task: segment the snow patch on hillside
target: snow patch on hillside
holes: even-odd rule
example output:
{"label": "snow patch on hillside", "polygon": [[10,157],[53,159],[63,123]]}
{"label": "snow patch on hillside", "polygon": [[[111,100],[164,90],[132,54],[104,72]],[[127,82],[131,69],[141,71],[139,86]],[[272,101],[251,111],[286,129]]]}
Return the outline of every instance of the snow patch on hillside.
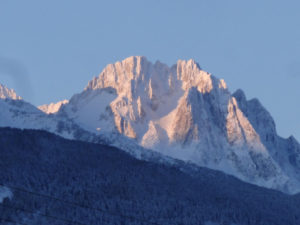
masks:
{"label": "snow patch on hillside", "polygon": [[5,198],[12,199],[13,195],[12,191],[7,187],[3,186],[0,186],[0,203],[2,203]]}

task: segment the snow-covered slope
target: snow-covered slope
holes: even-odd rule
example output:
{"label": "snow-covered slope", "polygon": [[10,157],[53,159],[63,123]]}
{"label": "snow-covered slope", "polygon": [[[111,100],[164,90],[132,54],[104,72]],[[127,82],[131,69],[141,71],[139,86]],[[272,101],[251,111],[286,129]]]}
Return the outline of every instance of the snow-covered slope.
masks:
{"label": "snow-covered slope", "polygon": [[[80,123],[80,119],[72,117],[61,112],[58,114],[49,114],[45,113],[33,105],[25,101],[20,98],[14,99],[10,97],[0,98],[0,127],[10,127],[24,129],[31,129],[46,130],[69,139],[73,139],[90,142],[113,145],[121,147],[123,150],[140,159],[149,159],[153,157],[157,157],[155,153],[150,151],[147,151],[126,137],[116,132],[110,132],[109,135],[103,135],[100,133],[94,133],[87,130],[84,123]],[[91,123],[93,122],[93,118],[101,107],[97,106],[97,102],[94,102],[96,107],[93,111],[90,103],[88,109],[90,114]],[[84,112],[84,100],[82,105],[78,105]],[[166,158],[162,158],[160,161],[169,160]],[[81,100],[83,95],[79,95]],[[11,90],[13,94],[15,92]]]}
{"label": "snow-covered slope", "polygon": [[17,95],[15,91],[12,89],[10,89],[0,83],[0,98],[2,99],[11,98],[9,99],[20,100],[21,98],[21,97]]}
{"label": "snow-covered slope", "polygon": [[70,139],[79,138],[80,135],[84,136],[87,140],[86,136],[88,135],[90,139],[94,138],[92,134],[84,130],[71,120],[69,118],[61,116],[57,116],[52,114],[47,114],[43,112],[33,105],[25,101],[14,92],[14,90],[7,88],[3,86],[0,86],[3,91],[3,97],[0,98],[0,127],[14,127],[24,129],[40,129],[49,131]]}
{"label": "snow-covered slope", "polygon": [[47,114],[51,114],[56,113],[60,109],[62,105],[68,103],[68,100],[62,100],[64,101],[60,101],[56,103],[45,104],[37,107],[39,108],[39,109]]}
{"label": "snow-covered slope", "polygon": [[67,127],[72,127],[72,122],[66,119],[47,115],[34,106],[22,100],[15,100],[7,98],[5,99],[0,99],[0,127],[15,127],[23,129],[42,129],[62,135],[67,138],[72,138],[72,131],[67,129]]}
{"label": "snow-covered slope", "polygon": [[42,129],[46,129],[50,131],[54,131],[56,124],[55,120],[47,116],[42,112],[32,105],[23,100],[20,96],[18,96],[14,90],[8,88],[3,85],[0,85],[0,127],[10,127],[27,128]]}
{"label": "snow-covered slope", "polygon": [[[285,140],[277,136],[275,128],[272,124],[272,119],[268,112],[259,112],[261,115],[258,121],[253,121],[260,108],[252,105],[256,100],[241,102],[239,91],[232,95],[228,90],[225,82],[202,70],[194,60],[180,60],[174,65],[170,67],[160,62],[153,64],[144,57],[136,56],[109,65],[101,72],[99,76],[90,81],[83,92],[71,98],[70,102],[62,106],[58,114],[66,116],[77,122],[82,127],[91,132],[109,137],[111,133],[118,133],[122,134],[141,146],[164,154],[172,157],[195,163],[199,165],[223,171],[236,176],[245,181],[290,192],[300,191],[299,176],[294,177],[299,169],[299,145],[296,140]],[[275,155],[285,155],[287,151],[292,151],[295,163],[291,163],[287,158],[284,162],[280,161],[281,157]],[[273,146],[273,142],[265,143],[265,133],[271,135],[282,144]]]}

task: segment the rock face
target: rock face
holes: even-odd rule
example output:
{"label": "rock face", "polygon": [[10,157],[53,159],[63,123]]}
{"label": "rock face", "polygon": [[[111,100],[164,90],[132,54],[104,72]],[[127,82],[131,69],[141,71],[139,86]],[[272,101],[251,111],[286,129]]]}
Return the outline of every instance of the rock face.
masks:
{"label": "rock face", "polygon": [[[14,127],[44,129],[54,132],[65,137],[97,142],[99,137],[121,148],[126,148],[131,150],[137,146],[144,147],[174,158],[192,162],[198,165],[222,171],[235,176],[245,181],[267,187],[293,193],[300,191],[300,144],[292,137],[284,139],[277,135],[274,121],[266,109],[255,99],[247,100],[243,91],[239,90],[232,94],[228,90],[225,82],[202,70],[194,60],[180,60],[174,65],[170,67],[160,62],[152,64],[145,57],[135,56],[107,66],[98,77],[93,78],[82,92],[73,96],[68,103],[62,104],[56,113],[48,115],[30,107],[22,113],[12,114],[11,108],[18,112],[25,107],[15,105],[18,100],[0,101],[7,106],[1,107],[0,116],[4,115],[12,122],[8,125]],[[6,122],[0,121],[1,127]],[[4,113],[5,108],[12,107]]]}
{"label": "rock face", "polygon": [[56,103],[45,104],[37,107],[42,111],[47,114],[53,114],[57,112],[58,112],[62,105],[66,104],[67,102],[68,104],[68,100],[62,100],[64,101],[60,101]]}
{"label": "rock face", "polygon": [[10,98],[8,99],[20,100],[21,98],[21,97],[17,95],[15,91],[12,89],[10,89],[5,86],[1,84],[0,85],[0,98],[3,99]]}
{"label": "rock face", "polygon": [[63,106],[58,114],[66,115],[91,132],[108,136],[113,132],[121,133],[140,145],[172,157],[192,162],[199,165],[223,171],[236,176],[245,181],[290,192],[300,191],[299,160],[299,144],[293,137],[286,140],[277,136],[274,120],[256,99],[247,101],[243,92],[239,90],[232,95],[228,90],[225,82],[202,70],[194,60],[180,60],[171,67],[159,62],[153,64],[144,57],[136,56],[109,65],[96,77],[90,81],[82,93],[74,96],[69,103]]}

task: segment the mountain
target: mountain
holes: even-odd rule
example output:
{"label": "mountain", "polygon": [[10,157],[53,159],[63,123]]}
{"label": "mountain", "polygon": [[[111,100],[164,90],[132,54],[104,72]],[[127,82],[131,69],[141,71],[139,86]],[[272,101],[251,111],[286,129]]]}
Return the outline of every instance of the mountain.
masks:
{"label": "mountain", "polygon": [[42,225],[83,224],[96,225],[100,224],[131,225],[151,224],[160,225],[177,224],[192,225],[196,224],[213,225],[291,225],[300,224],[299,212],[300,200],[299,196],[286,194],[246,183],[224,173],[178,161],[171,164],[167,163],[162,164],[153,160],[149,162],[142,160],[138,160],[121,150],[110,146],[77,141],[67,140],[45,131],[37,130],[23,130],[7,128],[0,128],[0,196],[4,198],[0,205],[0,221],[1,225],[19,224]]}
{"label": "mountain", "polygon": [[293,193],[300,191],[299,160],[299,144],[294,138],[284,139],[277,135],[274,122],[271,116],[256,99],[247,101],[243,92],[239,90],[232,94],[228,90],[225,82],[202,70],[194,60],[180,60],[174,65],[170,67],[158,61],[153,64],[144,57],[136,56],[109,65],[101,72],[99,76],[90,81],[82,93],[73,96],[67,104],[63,105],[57,114],[64,115],[77,123],[80,127],[93,133],[109,137],[113,133],[120,133],[141,146],[178,159],[192,162],[198,165],[223,171],[248,182]]}
{"label": "mountain", "polygon": [[[173,159],[178,159],[208,168],[221,171],[233,175],[246,182],[291,193],[300,192],[300,144],[292,137],[285,139],[277,135],[275,124],[270,114],[257,99],[247,100],[243,91],[239,90],[232,94],[228,89],[224,80],[219,79],[201,69],[198,63],[193,60],[180,60],[174,65],[170,67],[158,61],[153,64],[144,57],[134,56],[107,66],[98,77],[93,78],[82,92],[73,96],[66,104],[60,104],[58,112],[47,114],[22,100],[0,99],[0,116],[5,119],[0,120],[0,126],[5,126],[47,130],[67,138],[97,143],[103,143],[119,147],[139,159],[151,160],[153,158],[161,158],[163,162]],[[165,159],[161,154],[171,157]],[[48,112],[49,107],[44,108]]]}
{"label": "mountain", "polygon": [[[20,97],[16,95],[12,89],[6,89],[9,90],[10,95],[7,94],[5,98],[0,98],[0,127],[14,127],[24,129],[40,129],[55,133],[67,138],[73,139],[76,138],[78,139],[83,138],[86,140],[94,141],[92,140],[95,139],[95,135],[91,134],[79,127],[76,123],[69,119],[65,117],[56,116],[52,114],[47,114],[37,108],[33,105],[25,101]],[[97,142],[101,142],[100,140]]]}
{"label": "mountain", "polygon": [[68,100],[62,100],[64,101],[60,101],[56,103],[45,104],[40,106],[38,106],[38,110],[39,109],[47,114],[52,114],[58,112],[62,105],[68,103]]}
{"label": "mountain", "polygon": [[0,98],[2,99],[11,98],[9,99],[20,100],[21,98],[21,97],[17,95],[15,91],[12,89],[10,89],[5,86],[1,84],[0,85]]}

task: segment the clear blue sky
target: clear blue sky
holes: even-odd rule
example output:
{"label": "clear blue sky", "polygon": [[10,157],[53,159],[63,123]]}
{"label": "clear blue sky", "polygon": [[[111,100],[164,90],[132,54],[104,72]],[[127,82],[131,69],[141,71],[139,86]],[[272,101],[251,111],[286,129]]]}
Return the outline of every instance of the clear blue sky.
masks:
{"label": "clear blue sky", "polygon": [[0,82],[14,89],[26,100],[37,105],[70,98],[73,94],[81,91],[92,77],[98,75],[106,64],[134,55],[143,55],[152,61],[160,60],[172,66],[179,59],[195,59],[204,69],[225,80],[232,91],[242,87],[248,98],[257,97],[270,112],[276,121],[279,134],[286,137],[293,133],[300,141],[300,0],[256,0],[252,1],[234,0],[184,0],[180,1],[154,0],[149,1],[137,0],[103,1],[97,0],[0,0]]}

